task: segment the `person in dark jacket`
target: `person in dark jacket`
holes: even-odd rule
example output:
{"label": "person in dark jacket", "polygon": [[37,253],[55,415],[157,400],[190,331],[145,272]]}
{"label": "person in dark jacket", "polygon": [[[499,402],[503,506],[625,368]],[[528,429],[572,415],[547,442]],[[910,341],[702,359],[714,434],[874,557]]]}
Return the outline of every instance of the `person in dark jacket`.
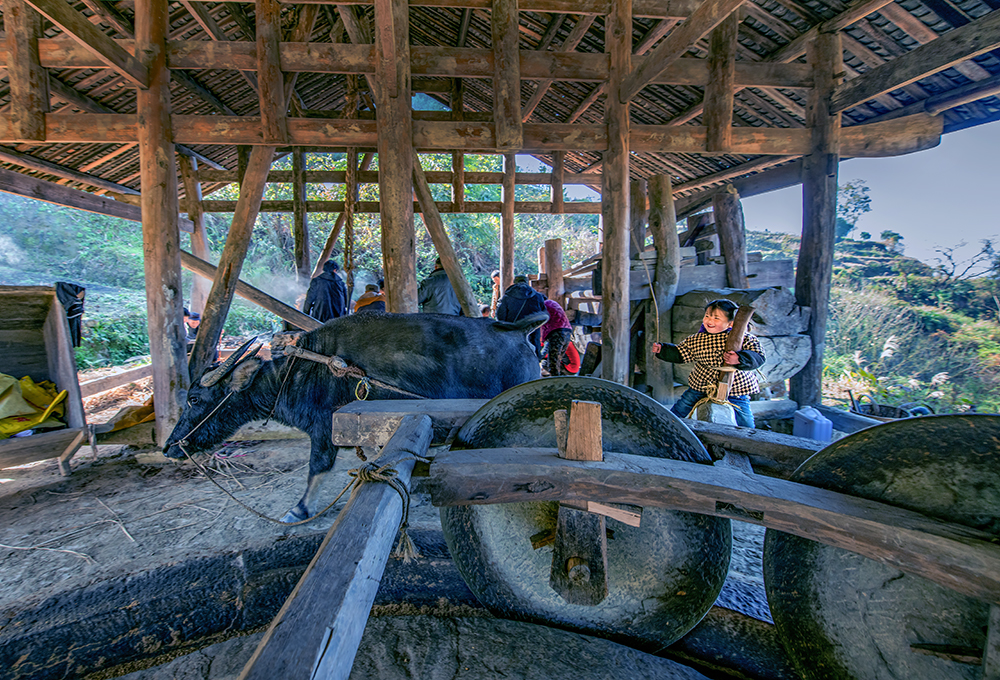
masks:
{"label": "person in dark jacket", "polygon": [[[545,297],[533,289],[525,276],[520,275],[514,278],[514,283],[505,290],[497,308],[496,318],[500,321],[514,322],[538,312],[547,312],[545,305]],[[530,343],[535,347],[537,356],[541,357],[541,330],[537,329],[528,336]]]}
{"label": "person in dark jacket", "polygon": [[339,266],[332,258],[324,264],[322,273],[311,281],[302,310],[310,316],[321,322],[325,322],[345,315],[347,311],[347,293],[346,284],[338,274]]}
{"label": "person in dark jacket", "polygon": [[457,297],[450,281],[438,258],[435,263],[435,267],[431,274],[421,282],[418,288],[418,302],[423,313],[438,313],[454,315],[460,315],[462,310]]}

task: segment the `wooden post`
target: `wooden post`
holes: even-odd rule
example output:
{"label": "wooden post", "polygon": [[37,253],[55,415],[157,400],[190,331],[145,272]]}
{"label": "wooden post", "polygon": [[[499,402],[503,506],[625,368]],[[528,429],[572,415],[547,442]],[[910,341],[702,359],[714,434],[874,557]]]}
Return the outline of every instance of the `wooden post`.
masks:
{"label": "wooden post", "polygon": [[502,206],[500,244],[500,266],[501,294],[513,283],[514,273],[514,233],[515,215],[514,208],[516,163],[514,154],[504,154],[504,173],[502,187]]}
{"label": "wooden post", "polygon": [[288,141],[284,77],[281,72],[279,46],[281,39],[281,6],[277,0],[255,0],[256,42],[258,66],[257,75],[263,141],[272,144],[282,144]]}
{"label": "wooden post", "polygon": [[355,243],[354,220],[356,204],[358,197],[358,181],[357,176],[358,154],[357,149],[352,147],[347,150],[347,170],[345,179],[344,242],[344,269],[346,273],[346,283],[348,307],[353,296],[355,267]]}
{"label": "wooden post", "polygon": [[708,62],[709,74],[704,97],[704,120],[707,130],[706,151],[711,152],[726,153],[731,146],[735,87],[735,69],[738,41],[739,12],[733,12],[711,32]]}
{"label": "wooden post", "polygon": [[[454,212],[458,214],[465,213],[465,184],[464,153],[460,151],[452,151],[452,166],[453,172],[452,189]],[[464,120],[464,88],[463,79],[455,77],[452,81],[451,101],[452,119],[458,121]]]}
{"label": "wooden post", "polygon": [[[390,22],[394,28],[391,34],[392,44],[385,43],[389,38],[384,31],[379,31],[376,52],[379,61],[386,54],[394,54],[395,87],[388,87],[389,83],[379,83],[375,89],[378,139],[380,209],[387,304],[387,312],[418,313],[414,222],[413,215],[411,94],[410,73],[408,4],[405,0],[386,0],[375,4],[376,24]],[[394,88],[396,96],[390,94]]]}
{"label": "wooden post", "polygon": [[623,79],[631,72],[632,0],[622,0],[610,4],[611,10],[607,18],[606,43],[610,58],[610,66],[605,116],[607,127],[608,148],[603,157],[602,182],[602,214],[604,239],[602,269],[602,374],[605,379],[628,385],[629,353],[629,267],[628,262],[629,216],[629,104],[620,102],[619,94]]}
{"label": "wooden post", "polygon": [[[323,266],[332,254],[336,241],[343,227],[346,220],[346,211],[339,214],[335,224],[328,237],[323,249],[318,258],[311,277],[314,278],[319,275],[322,271]],[[359,164],[359,172],[367,171],[374,157],[374,153],[370,152],[366,152]]]}
{"label": "wooden post", "polygon": [[[550,577],[550,586],[568,603],[593,606],[605,599],[608,593],[606,520],[604,516],[561,504],[559,508]],[[601,403],[574,400],[571,404],[567,423],[564,412],[556,412],[557,439],[560,443],[558,457],[578,461],[603,461]]]}
{"label": "wooden post", "polygon": [[[354,489],[309,566],[273,621],[240,675],[240,680],[267,679],[305,680],[311,678],[348,679],[402,516],[403,506],[399,493],[385,482],[368,482]],[[377,460],[380,464],[401,461],[395,467],[398,482],[408,489],[415,456],[426,456],[432,435],[431,419],[426,415],[411,415],[405,417]]]}
{"label": "wooden post", "polygon": [[523,130],[520,99],[521,90],[518,5],[517,0],[492,0],[491,24],[494,61],[493,90],[495,140],[497,151],[517,151],[523,147]]}
{"label": "wooden post", "polygon": [[539,276],[547,275],[547,262],[546,247],[544,244],[537,249],[537,256],[536,260]]}
{"label": "wooden post", "polygon": [[565,166],[564,162],[565,152],[561,151],[553,151],[553,165],[551,177],[552,205],[552,214],[563,214],[565,209],[564,206],[564,188]]}
{"label": "wooden post", "polygon": [[562,252],[562,239],[547,239],[545,243],[545,269],[548,285],[547,297],[564,307],[565,289],[563,275]]}
{"label": "wooden post", "polygon": [[292,151],[293,171],[292,169],[294,257],[297,279],[301,285],[308,285],[311,272],[309,245],[308,217],[306,207],[306,189],[305,174],[307,165],[304,150],[297,148]]}
{"label": "wooden post", "polygon": [[842,72],[842,57],[841,40],[838,33],[820,33],[807,47],[807,61],[813,65],[815,86],[811,91],[807,111],[807,125],[812,131],[812,152],[803,159],[803,230],[796,272],[796,301],[801,306],[811,308],[809,333],[812,343],[812,355],[804,368],[790,379],[790,397],[802,406],[822,403],[822,365],[829,304],[835,235],[838,168],[839,162],[840,115],[829,113],[830,94],[839,82]]}
{"label": "wooden post", "polygon": [[[193,225],[190,241],[192,254],[201,260],[208,261],[210,257],[204,222],[204,214],[201,204],[202,198],[201,185],[197,178],[197,159],[181,154],[178,157],[180,173],[185,190],[187,214]],[[211,279],[206,279],[196,276],[192,284],[189,309],[199,314],[203,313],[210,286]]]}
{"label": "wooden post", "polygon": [[649,212],[646,181],[642,179],[635,179],[630,181],[630,199],[629,242],[628,246],[630,259],[639,259],[640,253],[644,250],[645,236]]}
{"label": "wooden post", "polygon": [[205,311],[194,346],[191,353],[189,371],[192,379],[196,379],[212,362],[232,300],[249,244],[251,235],[259,210],[274,150],[271,146],[253,146],[230,228],[212,287],[205,305]]}
{"label": "wooden post", "polygon": [[50,105],[48,73],[40,64],[38,49],[38,40],[42,33],[42,17],[37,11],[22,0],[3,0],[3,15],[6,33],[6,43],[8,54],[7,68],[10,91],[10,116],[13,134],[20,139],[45,141],[45,117]]}
{"label": "wooden post", "polygon": [[481,316],[478,303],[471,288],[464,275],[456,253],[451,243],[430,189],[415,149],[413,155],[413,182],[425,225],[431,237],[443,267],[450,281],[465,315],[470,318],[477,318]]}
{"label": "wooden post", "polygon": [[648,190],[650,204],[649,225],[657,255],[655,274],[652,286],[651,310],[647,310],[646,321],[646,382],[652,389],[652,397],[661,403],[673,398],[673,365],[653,356],[650,349],[652,342],[672,342],[671,313],[676,294],[680,270],[680,253],[670,176],[658,175],[650,178]]}
{"label": "wooden post", "polygon": [[136,0],[136,54],[144,55],[150,78],[150,88],[137,90],[138,136],[142,190],[141,198],[144,262],[149,336],[153,375],[156,440],[162,446],[179,418],[188,384],[186,372],[186,335],[182,321],[183,294],[180,266],[177,171],[171,134],[170,79],[166,63],[166,42],[168,9],[166,0]]}
{"label": "wooden post", "polygon": [[713,211],[715,215],[715,224],[720,243],[721,252],[725,260],[725,266],[728,288],[748,289],[746,240],[744,218],[739,195],[733,184],[728,184],[724,190],[713,196]]}

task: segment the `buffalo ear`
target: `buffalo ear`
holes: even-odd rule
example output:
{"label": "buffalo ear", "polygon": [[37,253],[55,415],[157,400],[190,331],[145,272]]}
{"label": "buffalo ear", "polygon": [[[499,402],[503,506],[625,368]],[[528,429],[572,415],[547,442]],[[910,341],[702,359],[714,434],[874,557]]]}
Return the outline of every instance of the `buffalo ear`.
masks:
{"label": "buffalo ear", "polygon": [[230,387],[234,392],[238,392],[249,387],[252,383],[263,362],[258,359],[254,358],[243,361],[233,369],[231,377]]}

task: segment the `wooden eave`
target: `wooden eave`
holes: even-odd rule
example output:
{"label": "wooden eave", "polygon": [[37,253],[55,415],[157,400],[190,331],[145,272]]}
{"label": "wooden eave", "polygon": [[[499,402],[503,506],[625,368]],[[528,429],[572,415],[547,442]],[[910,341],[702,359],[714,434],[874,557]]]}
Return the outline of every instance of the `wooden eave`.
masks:
{"label": "wooden eave", "polygon": [[[708,75],[708,39],[701,37],[632,97],[632,178],[669,174],[680,196],[692,198],[726,182],[762,174],[754,186],[768,188],[767,173],[784,183],[789,173],[780,169],[803,154],[808,134],[803,115],[812,74],[803,57],[805,44],[818,30],[843,32],[846,81],[832,97],[844,107],[845,157],[909,152],[935,144],[935,131],[958,129],[1000,119],[1000,61],[995,28],[1000,0],[904,0],[896,2],[758,0],[741,5],[739,19],[731,148],[708,153],[701,107]],[[66,30],[106,36],[89,46],[47,20],[38,47],[39,63],[49,74],[51,103],[44,140],[20,139],[10,126],[10,92],[7,80],[0,81],[0,144],[13,154],[0,159],[3,168],[97,194],[139,190],[139,161],[135,138],[135,92],[143,77],[133,50],[133,4],[32,0],[39,10],[76,12]],[[524,121],[524,150],[551,164],[553,151],[563,150],[567,173],[592,172],[599,187],[608,61],[603,38],[608,0],[523,0],[517,5],[522,108],[544,81],[545,92]],[[168,48],[175,141],[211,168],[237,170],[237,145],[262,144],[253,3],[171,3]],[[453,79],[462,79],[466,122],[414,118],[414,144],[426,150],[494,151],[494,51],[491,43],[490,0],[412,0],[409,4],[412,86],[447,106]],[[298,74],[288,118],[288,145],[322,149],[375,146],[366,78],[359,78],[362,106],[356,122],[343,121],[348,76],[377,77],[372,1],[328,2],[324,0],[308,42],[279,42],[280,70]],[[633,0],[633,69],[642,67],[703,3],[699,0]],[[281,3],[283,27],[293,27],[304,3]],[[341,12],[350,9],[362,34],[353,42],[345,31]],[[937,57],[938,69],[924,75],[921,64]],[[896,64],[909,64],[908,76],[895,79]],[[6,40],[0,49],[0,66],[7,67]],[[38,160],[18,165],[16,153]],[[72,28],[78,14],[89,26]],[[572,32],[586,18],[586,31]],[[880,72],[880,88],[871,84]],[[577,43],[565,51],[567,38]]]}

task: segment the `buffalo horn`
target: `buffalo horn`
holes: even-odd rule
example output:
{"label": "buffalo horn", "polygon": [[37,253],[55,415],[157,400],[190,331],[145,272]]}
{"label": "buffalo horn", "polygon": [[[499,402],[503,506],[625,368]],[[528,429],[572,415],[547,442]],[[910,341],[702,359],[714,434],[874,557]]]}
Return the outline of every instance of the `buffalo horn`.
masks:
{"label": "buffalo horn", "polygon": [[255,356],[263,345],[258,345],[251,353],[244,357],[245,352],[249,346],[257,341],[256,337],[245,343],[225,360],[224,362],[215,369],[205,373],[202,377],[200,383],[204,387],[208,387],[213,385],[218,382],[235,368],[235,366],[243,360]]}

